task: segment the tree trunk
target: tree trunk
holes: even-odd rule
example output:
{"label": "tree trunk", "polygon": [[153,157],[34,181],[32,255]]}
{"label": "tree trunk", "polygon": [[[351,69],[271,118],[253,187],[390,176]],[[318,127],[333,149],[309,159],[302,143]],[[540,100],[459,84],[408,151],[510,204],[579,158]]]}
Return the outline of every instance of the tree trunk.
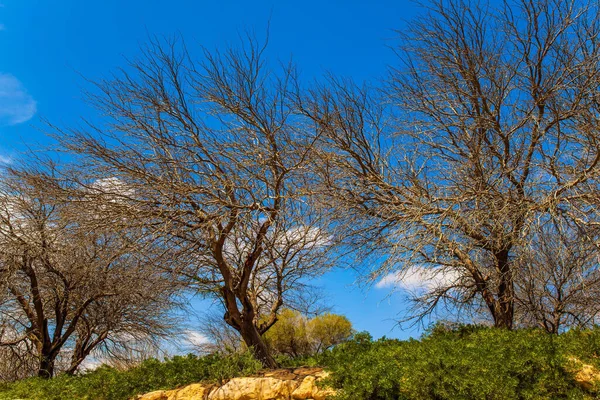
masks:
{"label": "tree trunk", "polygon": [[225,322],[238,331],[248,348],[252,348],[256,357],[262,364],[266,368],[274,369],[278,367],[277,363],[271,355],[271,353],[254,321],[255,313],[249,300],[245,297],[241,302],[245,307],[241,312],[237,307],[236,295],[228,288],[225,285],[221,290],[224,298],[226,311],[224,317]]}
{"label": "tree trunk", "polygon": [[55,362],[56,357],[57,353],[53,347],[49,337],[47,326],[47,320],[44,320],[42,325],[43,329],[42,330],[43,336],[40,338],[38,338],[37,349],[39,356],[39,360],[37,376],[41,378],[47,379],[52,378],[54,374]]}
{"label": "tree trunk", "polygon": [[252,348],[256,357],[262,364],[266,368],[274,369],[278,367],[277,363],[270,353],[269,349],[257,328],[252,321],[247,321],[241,326],[240,333],[246,345]]}
{"label": "tree trunk", "polygon": [[48,379],[53,377],[54,373],[55,361],[54,357],[50,356],[42,355],[40,359],[37,376],[41,378]]}
{"label": "tree trunk", "polygon": [[500,277],[498,287],[498,298],[496,302],[496,309],[493,313],[494,317],[495,326],[499,328],[512,329],[514,320],[514,286],[513,273],[509,259],[509,250],[504,250],[495,254],[497,261],[497,266]]}
{"label": "tree trunk", "polygon": [[507,330],[512,330],[513,326],[513,317],[511,312],[500,312],[495,316],[494,321],[494,326],[498,328],[509,329]]}
{"label": "tree trunk", "polygon": [[83,361],[87,356],[87,354],[82,354],[82,352],[80,351],[75,351],[71,359],[71,361],[69,367],[65,372],[65,373],[69,375],[74,375],[77,370]]}

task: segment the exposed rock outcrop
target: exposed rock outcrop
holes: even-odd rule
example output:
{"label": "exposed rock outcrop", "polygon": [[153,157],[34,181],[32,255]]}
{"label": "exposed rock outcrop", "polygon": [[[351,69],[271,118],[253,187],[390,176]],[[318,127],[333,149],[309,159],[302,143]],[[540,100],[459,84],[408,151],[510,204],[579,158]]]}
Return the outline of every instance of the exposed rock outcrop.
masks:
{"label": "exposed rock outcrop", "polygon": [[574,379],[583,389],[589,390],[600,383],[600,372],[597,368],[592,365],[584,363],[578,359],[574,357],[568,357],[569,364],[566,368],[574,375]]}
{"label": "exposed rock outcrop", "polygon": [[221,386],[195,383],[178,389],[154,391],[137,397],[137,400],[323,400],[336,393],[331,389],[318,387],[317,382],[327,376],[327,372],[319,368],[299,368],[295,369],[284,369],[262,372],[256,376],[250,377],[233,378]]}

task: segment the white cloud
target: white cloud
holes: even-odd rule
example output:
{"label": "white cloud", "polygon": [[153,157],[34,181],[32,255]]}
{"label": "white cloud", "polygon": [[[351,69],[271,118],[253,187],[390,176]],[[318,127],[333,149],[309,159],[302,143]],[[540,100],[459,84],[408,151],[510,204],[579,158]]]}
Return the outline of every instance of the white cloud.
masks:
{"label": "white cloud", "polygon": [[375,287],[379,289],[389,289],[411,291],[419,291],[424,290],[429,291],[438,288],[445,287],[457,281],[460,275],[455,271],[448,271],[442,272],[416,265],[408,268],[402,271],[397,271],[386,275],[377,282]]}
{"label": "white cloud", "polygon": [[280,240],[283,246],[288,245],[296,245],[296,247],[323,247],[328,245],[332,242],[332,237],[327,235],[319,228],[311,226],[297,226],[287,230],[284,235]]}
{"label": "white cloud", "polygon": [[92,189],[105,194],[131,195],[133,192],[128,186],[127,184],[120,179],[116,177],[110,177],[98,179],[93,182],[91,186]]}
{"label": "white cloud", "polygon": [[0,166],[4,165],[8,165],[13,163],[13,161],[12,157],[0,154]]}
{"label": "white cloud", "polygon": [[26,91],[19,80],[10,74],[0,73],[0,125],[13,125],[25,122],[33,117],[38,109],[35,101]]}
{"label": "white cloud", "polygon": [[211,343],[207,336],[197,331],[191,330],[185,330],[185,336],[184,341],[185,343],[195,347],[201,347]]}
{"label": "white cloud", "polygon": [[79,365],[79,370],[84,371],[91,371],[96,369],[102,365],[103,363],[102,361],[94,357],[88,357]]}

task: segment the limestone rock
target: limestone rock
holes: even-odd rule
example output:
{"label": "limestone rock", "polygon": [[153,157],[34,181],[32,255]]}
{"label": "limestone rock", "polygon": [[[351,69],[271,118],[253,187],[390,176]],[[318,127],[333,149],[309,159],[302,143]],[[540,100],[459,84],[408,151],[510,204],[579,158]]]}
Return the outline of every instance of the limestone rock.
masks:
{"label": "limestone rock", "polygon": [[319,388],[316,383],[318,379],[316,376],[310,375],[304,378],[302,382],[298,388],[292,392],[292,400],[304,400],[308,399],[321,400],[325,400],[327,396],[331,396],[335,395],[335,390],[328,388]]}
{"label": "limestone rock", "polygon": [[151,392],[137,397],[137,400],[206,400],[211,389],[211,386],[199,384],[192,384],[179,389],[169,390],[160,390]]}
{"label": "limestone rock", "polygon": [[264,371],[257,376],[252,377],[234,378],[219,387],[197,383],[189,385],[179,389],[154,391],[135,398],[139,400],[325,400],[327,396],[334,395],[335,390],[317,387],[317,382],[329,374],[320,368],[298,368],[296,369],[284,369],[268,371]]}
{"label": "limestone rock", "polygon": [[574,380],[583,388],[587,390],[593,388],[596,384],[600,383],[600,371],[592,365],[582,363],[582,361],[575,357],[568,357],[569,364],[567,367],[574,376]]}
{"label": "limestone rock", "polygon": [[168,396],[171,391],[161,390],[156,391],[150,392],[138,397],[137,399],[140,400],[168,400]]}
{"label": "limestone rock", "polygon": [[303,380],[299,387],[292,393],[292,399],[296,400],[307,399],[311,398],[311,396],[314,390],[316,378],[312,376],[306,376]]}
{"label": "limestone rock", "polygon": [[293,370],[293,374],[300,376],[305,377],[309,375],[320,377],[324,375],[328,375],[328,373],[321,368],[315,367],[300,367]]}
{"label": "limestone rock", "polygon": [[234,378],[209,395],[209,400],[286,400],[290,398],[292,391],[300,384],[294,380],[282,380],[270,377],[259,377],[257,378]]}
{"label": "limestone rock", "polygon": [[294,380],[297,378],[297,374],[295,372],[291,372],[288,370],[276,370],[272,371],[268,371],[263,374],[264,377],[270,377],[282,380]]}
{"label": "limestone rock", "polygon": [[586,364],[582,364],[580,368],[576,373],[574,378],[577,383],[583,388],[588,390],[592,388],[597,382],[600,382],[600,372],[592,365]]}
{"label": "limestone rock", "polygon": [[168,400],[204,400],[207,398],[210,391],[210,386],[206,386],[201,384],[191,384],[181,389],[173,391],[174,392],[169,395]]}

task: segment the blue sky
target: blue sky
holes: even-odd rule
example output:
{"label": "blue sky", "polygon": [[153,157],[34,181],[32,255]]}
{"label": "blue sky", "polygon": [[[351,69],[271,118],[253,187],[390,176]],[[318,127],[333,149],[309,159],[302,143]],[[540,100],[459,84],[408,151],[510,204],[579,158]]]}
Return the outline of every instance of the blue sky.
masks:
{"label": "blue sky", "polygon": [[[149,35],[182,35],[190,48],[200,44],[210,49],[235,43],[240,32],[253,29],[261,38],[270,21],[269,57],[273,60],[287,60],[292,56],[305,79],[316,78],[326,71],[360,80],[376,78],[385,74],[386,66],[395,63],[395,56],[389,47],[394,45],[395,29],[402,29],[404,22],[417,12],[414,4],[407,1],[314,1],[272,1],[112,0],[0,0],[0,163],[13,160],[29,146],[35,149],[51,146],[52,142],[45,136],[41,118],[58,125],[73,125],[82,117],[94,118],[93,114],[81,100],[81,89],[88,85],[82,76],[92,80],[102,78],[125,64],[124,57],[134,58]],[[352,271],[333,271],[319,281],[333,304],[335,311],[347,315],[358,330],[369,330],[374,336],[405,337],[418,335],[418,331],[404,331],[394,328],[394,319],[405,307],[401,293],[389,297],[390,286],[365,290],[354,285],[356,277]],[[195,306],[201,310],[206,304],[195,301]]]}

